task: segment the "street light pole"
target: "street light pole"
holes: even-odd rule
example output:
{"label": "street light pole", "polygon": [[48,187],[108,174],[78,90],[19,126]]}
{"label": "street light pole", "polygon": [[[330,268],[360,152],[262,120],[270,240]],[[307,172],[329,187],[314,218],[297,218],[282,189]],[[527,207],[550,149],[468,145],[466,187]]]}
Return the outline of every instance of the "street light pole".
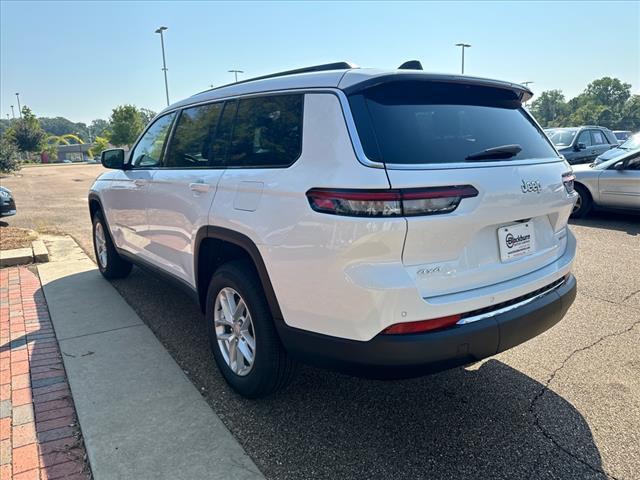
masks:
{"label": "street light pole", "polygon": [[[521,84],[528,88],[529,85],[534,83],[536,82],[530,81],[525,81],[521,82]],[[527,102],[526,101],[524,105],[525,107],[527,106]]]}
{"label": "street light pole", "polygon": [[[12,115],[12,117],[15,121],[15,114],[14,107],[13,105],[9,106],[11,107]],[[7,115],[8,117],[8,114]]]}
{"label": "street light pole", "polygon": [[22,118],[22,115],[20,102],[19,97],[19,92],[15,93],[15,94],[17,98],[18,107],[19,113],[19,117]]}
{"label": "street light pole", "polygon": [[457,43],[455,46],[461,47],[462,52],[461,57],[462,57],[461,62],[461,74],[465,75],[464,74],[465,52],[465,48],[470,48],[472,44],[461,43]]}
{"label": "street light pole", "polygon": [[165,53],[163,37],[163,31],[167,30],[168,28],[164,26],[160,26],[155,32],[160,34],[161,40],[162,53],[163,63],[163,67],[165,86],[166,97],[167,107],[170,104],[169,99],[168,86],[167,73]]}
{"label": "street light pole", "polygon": [[244,71],[240,70],[228,70],[229,73],[234,73],[235,77],[235,83],[237,83],[238,79],[238,73],[244,73]]}

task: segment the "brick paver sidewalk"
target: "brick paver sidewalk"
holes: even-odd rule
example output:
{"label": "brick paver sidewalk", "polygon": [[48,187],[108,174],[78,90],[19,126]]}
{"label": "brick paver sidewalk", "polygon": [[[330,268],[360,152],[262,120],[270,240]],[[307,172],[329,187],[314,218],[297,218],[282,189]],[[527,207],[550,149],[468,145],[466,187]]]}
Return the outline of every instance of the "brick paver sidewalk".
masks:
{"label": "brick paver sidewalk", "polygon": [[85,462],[86,453],[82,444],[72,401],[56,338],[38,277],[26,267],[0,269],[0,480],[89,479],[90,474]]}

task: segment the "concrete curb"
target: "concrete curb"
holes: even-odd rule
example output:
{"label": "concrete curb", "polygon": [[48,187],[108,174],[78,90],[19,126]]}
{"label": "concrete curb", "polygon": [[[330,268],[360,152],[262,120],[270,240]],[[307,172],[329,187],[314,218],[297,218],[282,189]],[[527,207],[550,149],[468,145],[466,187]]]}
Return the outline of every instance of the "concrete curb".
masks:
{"label": "concrete curb", "polygon": [[51,256],[49,263],[38,265],[38,270],[61,351],[94,479],[189,479],[251,480],[264,478],[255,465],[151,331],[111,285],[99,273],[95,265],[69,236],[46,240]]}
{"label": "concrete curb", "polygon": [[36,262],[41,263],[48,262],[49,254],[45,243],[41,240],[32,241],[32,247],[27,247],[0,251],[0,268],[24,265]]}

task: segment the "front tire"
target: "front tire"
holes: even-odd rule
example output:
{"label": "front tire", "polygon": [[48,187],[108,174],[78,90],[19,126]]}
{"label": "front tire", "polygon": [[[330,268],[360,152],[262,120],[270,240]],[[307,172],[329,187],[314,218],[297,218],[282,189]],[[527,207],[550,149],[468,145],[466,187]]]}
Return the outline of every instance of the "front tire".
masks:
{"label": "front tire", "polygon": [[120,256],[115,248],[105,221],[102,212],[99,211],[94,214],[93,221],[93,235],[94,251],[99,269],[102,275],[108,279],[115,279],[127,277],[132,268],[132,264]]}
{"label": "front tire", "polygon": [[226,264],[218,269],[211,280],[207,293],[206,320],[210,344],[216,364],[228,384],[239,394],[248,398],[262,398],[283,388],[292,380],[296,370],[296,362],[290,358],[281,343],[275,328],[268,304],[254,268],[248,261],[234,261]]}
{"label": "front tire", "polygon": [[572,212],[570,217],[577,218],[583,218],[591,211],[592,207],[592,199],[590,194],[587,188],[579,184],[575,184],[574,188],[578,196]]}

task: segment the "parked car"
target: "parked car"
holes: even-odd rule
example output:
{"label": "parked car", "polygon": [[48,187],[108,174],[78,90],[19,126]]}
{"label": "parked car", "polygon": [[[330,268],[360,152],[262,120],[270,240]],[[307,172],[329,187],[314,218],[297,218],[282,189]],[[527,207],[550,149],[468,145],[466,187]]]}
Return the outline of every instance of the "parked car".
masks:
{"label": "parked car", "polygon": [[4,187],[0,186],[0,217],[11,216],[16,214],[17,210],[15,201],[11,191]]}
{"label": "parked car", "polygon": [[630,131],[618,130],[614,130],[613,133],[617,139],[619,144],[625,143],[623,142],[628,141],[626,140],[634,134]]}
{"label": "parked car", "polygon": [[340,63],[275,74],[202,92],[166,108],[149,124],[127,157],[121,148],[102,152],[102,164],[111,170],[97,178],[89,193],[95,252],[100,271],[108,279],[127,276],[135,262],[172,280],[192,294],[204,311],[213,357],[226,381],[241,395],[260,398],[288,383],[299,360],[357,375],[387,378],[410,377],[474,362],[524,342],[558,323],[575,298],[577,284],[571,273],[577,242],[566,225],[575,199],[572,171],[522,106],[533,95],[527,88],[507,82],[454,75],[435,75],[416,70],[367,70]]}
{"label": "parked car", "polygon": [[593,207],[623,210],[640,214],[640,146],[620,156],[597,164],[574,166],[575,181],[574,187],[579,196],[576,202],[572,213],[572,217],[583,217],[589,213]]}
{"label": "parked car", "polygon": [[607,128],[595,126],[584,126],[580,127],[547,129],[545,132],[551,141],[570,164],[591,163],[599,155],[612,148],[618,146],[618,141],[611,131]]}
{"label": "parked car", "polygon": [[636,135],[629,137],[629,139],[621,145],[611,149],[600,155],[596,158],[595,163],[598,164],[621,156],[632,150],[640,148],[640,133],[636,134]]}

